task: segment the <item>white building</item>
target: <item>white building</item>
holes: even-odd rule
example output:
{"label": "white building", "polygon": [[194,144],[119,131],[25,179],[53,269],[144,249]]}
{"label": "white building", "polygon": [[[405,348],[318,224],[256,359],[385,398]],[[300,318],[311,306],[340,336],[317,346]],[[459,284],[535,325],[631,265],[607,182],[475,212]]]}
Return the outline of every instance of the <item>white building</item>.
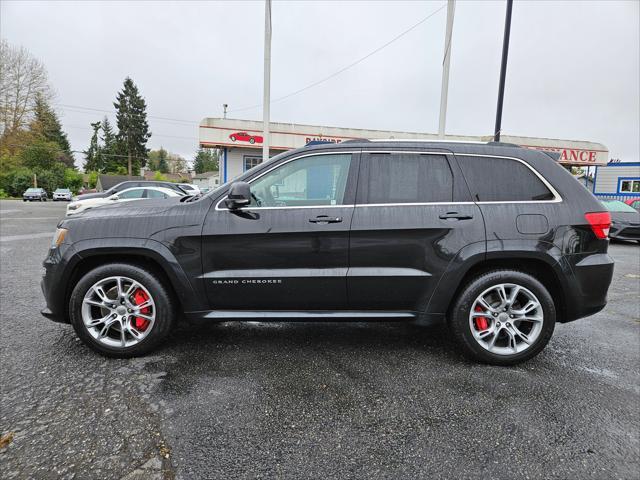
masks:
{"label": "white building", "polygon": [[220,175],[218,171],[211,171],[207,172],[203,172],[202,174],[194,174],[192,178],[192,183],[200,188],[201,190],[206,189],[213,189],[217,188],[220,184]]}
{"label": "white building", "polygon": [[[220,182],[224,183],[240,175],[245,171],[261,162],[263,138],[262,122],[246,120],[211,118],[205,118],[199,125],[199,143],[204,148],[220,148],[222,152],[220,163]],[[411,132],[371,130],[277,123],[271,122],[270,127],[270,157],[290,149],[302,147],[310,141],[323,141],[335,143],[353,139],[404,139],[437,140],[438,136],[434,134]],[[561,154],[560,163],[568,166],[579,165],[583,166],[606,165],[608,160],[608,150],[604,145],[592,142],[502,135],[501,141],[520,145],[527,148],[556,151]],[[458,141],[491,141],[494,136],[458,136],[448,135],[445,140]]]}
{"label": "white building", "polygon": [[594,178],[593,188],[593,192],[596,196],[606,198],[623,200],[640,197],[640,162],[619,162],[615,163],[609,163],[604,166],[597,166]]}

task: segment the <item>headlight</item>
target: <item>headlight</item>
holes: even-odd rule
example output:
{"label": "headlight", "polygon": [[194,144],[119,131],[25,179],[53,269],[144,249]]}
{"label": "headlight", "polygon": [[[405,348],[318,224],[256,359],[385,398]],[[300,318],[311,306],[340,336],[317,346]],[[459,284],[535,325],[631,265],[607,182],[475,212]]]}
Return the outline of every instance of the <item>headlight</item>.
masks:
{"label": "headlight", "polygon": [[63,242],[65,238],[68,231],[67,229],[62,228],[58,228],[55,233],[52,240],[51,244],[51,248],[56,248],[60,246]]}

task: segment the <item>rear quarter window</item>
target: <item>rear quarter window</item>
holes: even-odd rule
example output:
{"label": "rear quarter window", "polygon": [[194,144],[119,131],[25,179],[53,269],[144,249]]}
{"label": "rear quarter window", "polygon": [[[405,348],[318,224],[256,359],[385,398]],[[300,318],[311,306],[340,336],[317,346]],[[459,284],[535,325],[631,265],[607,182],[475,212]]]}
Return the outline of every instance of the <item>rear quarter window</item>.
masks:
{"label": "rear quarter window", "polygon": [[503,158],[459,156],[458,160],[474,199],[478,201],[535,201],[554,200],[554,195],[536,174],[530,168],[519,161]]}

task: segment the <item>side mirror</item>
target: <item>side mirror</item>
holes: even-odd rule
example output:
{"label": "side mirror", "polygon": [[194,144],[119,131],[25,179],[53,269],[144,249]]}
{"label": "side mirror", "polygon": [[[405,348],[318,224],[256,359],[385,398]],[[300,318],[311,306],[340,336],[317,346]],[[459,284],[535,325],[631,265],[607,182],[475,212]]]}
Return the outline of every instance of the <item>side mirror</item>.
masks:
{"label": "side mirror", "polygon": [[118,195],[115,194],[111,196],[110,195],[109,200],[114,201],[119,200],[119,199]]}
{"label": "side mirror", "polygon": [[238,181],[231,184],[225,203],[228,209],[233,210],[241,208],[250,204],[251,200],[251,196],[250,185],[247,183],[242,181]]}

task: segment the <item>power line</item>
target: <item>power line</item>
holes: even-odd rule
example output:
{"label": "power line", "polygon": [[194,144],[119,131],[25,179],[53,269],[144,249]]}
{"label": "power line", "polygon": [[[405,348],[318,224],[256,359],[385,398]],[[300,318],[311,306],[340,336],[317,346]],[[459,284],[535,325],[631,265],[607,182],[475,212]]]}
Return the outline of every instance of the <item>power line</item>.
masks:
{"label": "power line", "polygon": [[[425,22],[446,7],[446,3],[434,11],[409,28],[399,34],[384,44],[362,57],[333,73],[321,79],[288,94],[270,101],[269,104],[281,101],[296,95],[323,83],[352,68],[385,48],[401,38]],[[263,103],[242,107],[228,111],[229,113],[242,111],[262,107]]]}
{"label": "power line", "polygon": [[[82,113],[89,114],[85,111],[95,112],[108,113],[115,114],[116,110],[101,109],[92,107],[86,107],[75,105],[66,104],[58,103],[53,104],[67,110],[81,110],[76,113]],[[173,118],[158,116],[151,115],[147,114],[147,118],[175,123],[183,124],[188,125],[199,125],[199,122]]]}

